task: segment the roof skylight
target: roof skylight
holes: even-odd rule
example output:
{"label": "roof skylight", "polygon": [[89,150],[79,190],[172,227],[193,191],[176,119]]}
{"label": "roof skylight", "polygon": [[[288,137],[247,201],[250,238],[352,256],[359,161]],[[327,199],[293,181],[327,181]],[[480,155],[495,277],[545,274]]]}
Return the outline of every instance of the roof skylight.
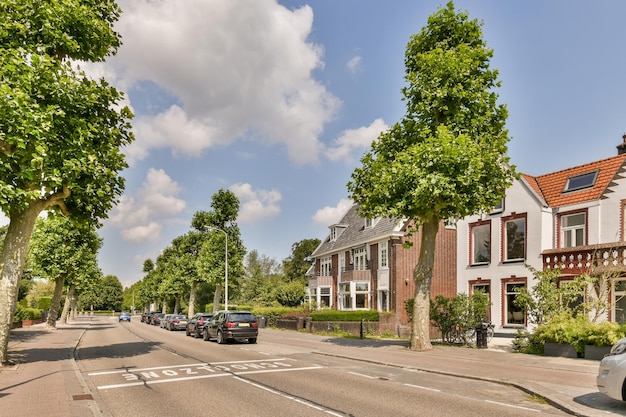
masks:
{"label": "roof skylight", "polygon": [[592,187],[595,183],[597,177],[598,171],[596,171],[574,176],[568,178],[563,192],[567,192],[579,190]]}

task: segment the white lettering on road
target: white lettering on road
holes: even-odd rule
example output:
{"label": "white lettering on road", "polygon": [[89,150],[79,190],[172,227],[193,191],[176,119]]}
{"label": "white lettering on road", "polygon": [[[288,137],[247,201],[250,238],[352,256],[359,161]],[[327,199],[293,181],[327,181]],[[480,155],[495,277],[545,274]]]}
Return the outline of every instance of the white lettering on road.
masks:
{"label": "white lettering on road", "polygon": [[210,364],[204,363],[180,365],[178,366],[160,367],[103,371],[88,373],[88,376],[96,377],[120,375],[123,382],[105,385],[97,385],[97,389],[110,389],[134,386],[140,386],[161,383],[174,382],[217,377],[236,376],[250,374],[321,369],[321,366],[297,367],[290,363],[291,359],[282,358],[274,360],[260,360],[244,361],[222,362]]}

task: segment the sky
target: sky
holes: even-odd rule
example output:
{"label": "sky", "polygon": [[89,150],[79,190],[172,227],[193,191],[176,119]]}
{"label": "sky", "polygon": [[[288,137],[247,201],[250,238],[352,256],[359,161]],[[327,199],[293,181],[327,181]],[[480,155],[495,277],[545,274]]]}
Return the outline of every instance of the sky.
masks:
{"label": "sky", "polygon": [[[406,113],[401,91],[405,84],[404,54],[408,40],[427,24],[427,19],[446,1],[416,0],[119,0],[123,12],[116,28],[124,41],[117,54],[101,64],[83,66],[91,75],[102,76],[122,91],[135,116],[132,122],[136,141],[124,150],[130,167],[122,172],[126,180],[126,191],[99,231],[104,243],[98,258],[103,274],[117,276],[125,287],[142,279],[142,262],[156,257],[175,237],[188,233],[194,212],[211,209],[211,197],[220,189],[232,190],[241,202],[238,223],[246,249],[281,261],[290,255],[293,244],[304,239],[325,239],[330,224],[338,222],[350,205],[346,184],[373,140]],[[519,172],[538,175],[613,156],[626,130],[626,2],[619,0],[527,0],[523,1],[457,0],[454,5],[483,23],[483,37],[494,52],[490,67],[499,70],[499,102],[508,107],[509,156]]]}

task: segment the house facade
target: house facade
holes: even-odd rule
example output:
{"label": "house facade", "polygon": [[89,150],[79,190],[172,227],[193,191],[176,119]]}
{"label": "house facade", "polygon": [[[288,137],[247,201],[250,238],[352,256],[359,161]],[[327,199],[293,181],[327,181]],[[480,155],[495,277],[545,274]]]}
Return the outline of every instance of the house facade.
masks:
{"label": "house facade", "polygon": [[596,275],[611,269],[606,295],[609,307],[603,318],[620,322],[625,321],[626,297],[626,241],[625,225],[626,205],[626,134],[618,147],[618,155],[613,157],[539,176],[521,175],[506,192],[505,200],[490,213],[468,217],[457,222],[457,284],[459,292],[471,293],[479,288],[489,295],[491,302],[487,315],[498,331],[514,333],[517,328],[529,326],[526,313],[514,305],[515,289],[521,286],[530,288],[537,283],[527,264],[538,270],[561,267],[561,281],[585,273]]}
{"label": "house facade", "polygon": [[[382,312],[395,312],[397,326],[405,326],[409,323],[405,309],[405,301],[414,297],[415,287],[413,280],[413,270],[418,261],[421,235],[419,231],[409,239],[414,243],[410,248],[404,248],[406,222],[388,218],[367,219],[360,216],[357,205],[353,205],[343,217],[339,223],[331,225],[329,234],[312,254],[313,262],[308,274],[308,288],[309,302],[317,308],[332,308],[343,310],[373,309]],[[452,228],[445,227],[442,222],[438,233],[436,254],[431,291],[433,297],[440,294],[449,297],[456,295],[456,231]]]}

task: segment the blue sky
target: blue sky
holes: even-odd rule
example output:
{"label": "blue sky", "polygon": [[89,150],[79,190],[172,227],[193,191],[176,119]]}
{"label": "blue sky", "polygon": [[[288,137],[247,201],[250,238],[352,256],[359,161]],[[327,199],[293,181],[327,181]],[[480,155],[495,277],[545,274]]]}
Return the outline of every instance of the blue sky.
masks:
{"label": "blue sky", "polygon": [[[348,207],[346,182],[377,134],[400,119],[406,110],[400,96],[404,81],[404,55],[407,42],[445,2],[425,0],[310,0],[126,0],[118,2],[124,11],[117,28],[124,42],[117,55],[103,64],[86,66],[95,75],[102,75],[125,92],[135,115],[133,123],[137,141],[126,150],[130,166],[125,172],[126,192],[100,231],[105,243],[98,256],[103,273],[116,275],[126,287],[142,278],[141,266],[146,258],[154,259],[174,238],[189,231],[193,212],[210,209],[211,196],[221,188],[234,190],[241,202],[239,224],[246,248],[279,260],[289,256],[292,244],[307,238],[323,238]],[[626,128],[626,30],[623,25],[626,3],[620,0],[590,1],[570,0],[482,1],[456,0],[455,7],[484,22],[483,35],[495,55],[490,64],[500,72],[500,102],[508,106],[509,156],[520,172],[537,175],[613,156]]]}

